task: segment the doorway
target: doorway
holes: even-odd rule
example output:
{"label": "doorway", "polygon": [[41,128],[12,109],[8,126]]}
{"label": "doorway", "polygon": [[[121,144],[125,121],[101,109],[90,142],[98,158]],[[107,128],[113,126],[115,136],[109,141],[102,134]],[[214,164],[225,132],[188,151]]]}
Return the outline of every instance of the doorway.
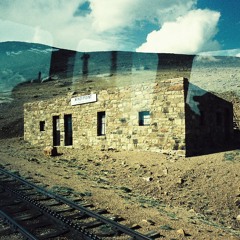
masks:
{"label": "doorway", "polygon": [[53,146],[60,146],[60,127],[59,120],[59,116],[53,116]]}
{"label": "doorway", "polygon": [[64,143],[65,141],[65,146],[69,146],[72,145],[72,115],[70,114],[66,115],[64,115],[64,128],[65,136]]}

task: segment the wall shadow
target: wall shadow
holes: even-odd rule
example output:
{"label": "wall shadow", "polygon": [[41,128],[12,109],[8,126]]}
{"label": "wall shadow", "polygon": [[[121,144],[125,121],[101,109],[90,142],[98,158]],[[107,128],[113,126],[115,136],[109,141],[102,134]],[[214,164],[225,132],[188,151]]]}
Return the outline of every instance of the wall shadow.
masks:
{"label": "wall shadow", "polygon": [[233,104],[213,94],[202,89],[191,83],[186,79],[184,81],[185,103],[185,124],[186,134],[186,156],[193,156],[202,155],[226,151],[237,149],[238,143],[236,140],[236,134],[239,134],[239,130],[234,130],[233,125]]}
{"label": "wall shadow", "polygon": [[83,79],[87,79],[89,72],[89,66],[88,68],[89,63],[87,62],[89,62],[90,54],[86,53],[84,53],[81,58],[82,62],[82,75]]}
{"label": "wall shadow", "polygon": [[74,74],[74,66],[76,54],[76,51],[67,50],[63,49],[57,49],[53,48],[52,51],[50,67],[49,72],[49,76],[52,77],[56,75],[57,76],[60,78],[72,78]]}
{"label": "wall shadow", "polygon": [[156,76],[156,78],[157,80],[162,73],[162,72],[171,71],[176,74],[177,71],[177,75],[183,75],[184,72],[184,77],[189,78],[192,70],[193,60],[194,62],[195,55],[174,54],[160,53],[159,53],[157,54],[158,60]]}

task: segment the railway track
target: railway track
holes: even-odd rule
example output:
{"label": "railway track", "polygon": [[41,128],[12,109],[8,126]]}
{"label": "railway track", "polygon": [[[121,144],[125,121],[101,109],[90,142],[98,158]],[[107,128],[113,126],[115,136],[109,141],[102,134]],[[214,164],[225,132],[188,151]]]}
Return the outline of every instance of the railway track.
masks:
{"label": "railway track", "polygon": [[[92,205],[81,202],[81,199],[69,199],[48,191],[42,187],[4,169],[0,169],[0,217],[2,220],[0,223],[0,236],[4,235],[9,236],[20,233],[26,239],[76,239],[80,240],[117,239],[122,240],[127,239],[146,240],[150,240],[160,236],[159,234],[154,232],[144,235],[138,232],[133,228],[125,226],[120,223],[122,219],[116,216],[112,216],[106,209],[96,209],[92,210]],[[12,236],[8,239],[14,239]],[[6,222],[9,226],[6,227]],[[21,239],[20,237],[15,239]]]}

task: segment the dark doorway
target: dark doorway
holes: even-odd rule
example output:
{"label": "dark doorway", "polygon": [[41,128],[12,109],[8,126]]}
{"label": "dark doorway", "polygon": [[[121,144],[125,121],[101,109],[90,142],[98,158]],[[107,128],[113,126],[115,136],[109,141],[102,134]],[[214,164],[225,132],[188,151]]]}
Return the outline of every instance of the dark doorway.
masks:
{"label": "dark doorway", "polygon": [[61,49],[59,49],[53,48],[51,58],[51,63],[49,72],[49,76],[57,76],[60,78],[72,78],[73,76],[74,66],[76,54],[76,51]]}
{"label": "dark doorway", "polygon": [[60,127],[59,120],[59,116],[53,116],[53,146],[60,146]]}
{"label": "dark doorway", "polygon": [[111,54],[111,65],[110,72],[110,76],[112,76],[116,75],[117,71],[117,56],[118,52],[116,51],[112,51]]}
{"label": "dark doorway", "polygon": [[87,77],[88,75],[88,63],[90,56],[89,54],[84,53],[82,57],[81,58],[82,62],[83,60],[82,69],[82,73],[83,77]]}
{"label": "dark doorway", "polygon": [[65,140],[65,146],[73,145],[72,144],[72,115],[70,114],[68,115],[64,115],[64,124]]}

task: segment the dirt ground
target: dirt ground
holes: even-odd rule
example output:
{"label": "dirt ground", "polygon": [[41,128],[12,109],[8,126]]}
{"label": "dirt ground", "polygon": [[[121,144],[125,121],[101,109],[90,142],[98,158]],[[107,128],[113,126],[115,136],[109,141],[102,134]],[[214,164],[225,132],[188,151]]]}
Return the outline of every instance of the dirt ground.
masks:
{"label": "dirt ground", "polygon": [[50,190],[63,194],[72,193],[100,209],[107,209],[111,214],[121,216],[126,220],[121,223],[128,225],[138,224],[141,228],[137,230],[145,234],[153,230],[161,234],[161,239],[212,239],[221,240],[234,239],[240,239],[240,222],[237,217],[240,213],[240,151],[238,150],[188,158],[165,155],[159,153],[114,151],[98,151],[90,148],[80,149],[71,148],[58,148],[59,155],[54,157],[48,157],[43,154],[43,148],[30,145],[21,138],[0,139],[0,166],[26,177],[30,177],[41,182]]}
{"label": "dirt ground", "polygon": [[[46,157],[43,153],[43,147],[32,146],[23,140],[23,103],[48,99],[57,96],[62,96],[70,92],[88,92],[96,88],[105,88],[107,84],[116,86],[134,81],[133,77],[124,77],[117,82],[112,80],[96,81],[89,79],[83,84],[76,83],[74,86],[71,79],[41,83],[25,84],[17,86],[13,91],[11,96],[14,100],[8,104],[0,104],[0,166],[26,177],[31,177],[44,185],[50,190],[63,194],[72,193],[100,209],[107,209],[111,214],[121,216],[126,220],[121,223],[128,225],[140,225],[139,231],[145,234],[151,231],[160,232],[161,239],[228,240],[240,239],[240,176],[240,150],[219,153],[189,158],[164,155],[159,153],[124,151],[99,151],[89,148],[82,149],[66,148],[58,148],[59,156],[53,157]],[[240,117],[239,98],[235,98],[232,94],[227,94],[226,98],[233,102],[237,116]],[[188,73],[182,72],[173,73],[168,71],[162,73],[162,78],[188,76]],[[155,73],[145,78],[155,81]]]}

